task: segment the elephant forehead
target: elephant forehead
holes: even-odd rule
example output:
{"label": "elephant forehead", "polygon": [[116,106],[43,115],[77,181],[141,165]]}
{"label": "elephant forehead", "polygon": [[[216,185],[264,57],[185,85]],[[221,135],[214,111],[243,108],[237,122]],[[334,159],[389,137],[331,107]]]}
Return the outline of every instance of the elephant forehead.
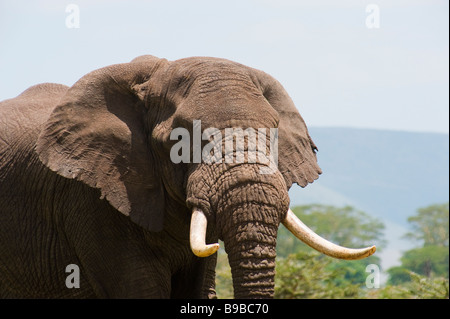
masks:
{"label": "elephant forehead", "polygon": [[172,62],[172,67],[184,71],[189,71],[193,74],[200,74],[206,71],[215,70],[238,70],[245,71],[247,68],[243,65],[236,62],[221,58],[209,57],[190,57],[188,58],[181,59]]}
{"label": "elephant forehead", "polygon": [[221,97],[229,99],[241,99],[243,96],[243,92],[257,96],[262,95],[261,90],[257,88],[252,79],[251,72],[248,67],[229,60],[214,58],[188,58],[173,62],[167,71],[167,75],[170,79],[171,89],[177,91],[181,89],[183,97],[193,94],[199,97],[209,97],[213,92],[216,99]]}
{"label": "elephant forehead", "polygon": [[174,124],[185,126],[191,126],[195,120],[201,121],[202,129],[212,127],[222,129],[233,127],[240,127],[244,129],[251,127],[255,129],[264,128],[273,128],[278,127],[279,117],[277,112],[267,101],[263,95],[257,95],[249,94],[244,90],[231,87],[225,89],[212,90],[207,93],[191,94],[176,110]]}
{"label": "elephant forehead", "polygon": [[202,122],[202,130],[211,127],[221,129],[229,127],[256,128],[273,128],[278,127],[279,118],[277,112],[268,102],[258,84],[254,82],[249,68],[237,63],[223,59],[211,58],[189,58],[176,61],[171,67],[173,69],[169,73],[171,77],[170,81],[173,100],[177,106],[173,123],[177,127],[182,126],[188,128],[192,126],[193,121],[198,120]]}
{"label": "elephant forehead", "polygon": [[257,130],[261,128],[276,128],[278,125],[278,115],[270,108],[266,108],[260,104],[252,105],[249,103],[236,104],[230,103],[213,103],[204,105],[195,102],[182,109],[179,115],[182,118],[180,122],[183,122],[189,126],[193,125],[194,121],[200,121],[202,131],[208,128],[216,128],[220,130],[228,128],[243,128],[241,129],[253,128]]}

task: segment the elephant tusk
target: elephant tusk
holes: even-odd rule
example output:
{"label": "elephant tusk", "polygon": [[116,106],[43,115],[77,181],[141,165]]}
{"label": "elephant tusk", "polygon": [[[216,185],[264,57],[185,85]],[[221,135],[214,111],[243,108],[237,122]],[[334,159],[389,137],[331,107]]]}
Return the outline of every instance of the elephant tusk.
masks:
{"label": "elephant tusk", "polygon": [[314,249],[331,257],[349,260],[355,260],[365,258],[371,255],[376,251],[376,247],[374,246],[358,249],[347,248],[334,244],[318,235],[309,228],[289,209],[285,219],[282,222],[287,229],[299,239]]}
{"label": "elephant tusk", "polygon": [[199,257],[207,257],[215,253],[219,248],[219,244],[217,243],[207,245],[205,242],[206,233],[207,225],[207,219],[202,210],[198,209],[194,209],[192,215],[191,219],[190,238],[190,243],[191,249],[194,254]]}

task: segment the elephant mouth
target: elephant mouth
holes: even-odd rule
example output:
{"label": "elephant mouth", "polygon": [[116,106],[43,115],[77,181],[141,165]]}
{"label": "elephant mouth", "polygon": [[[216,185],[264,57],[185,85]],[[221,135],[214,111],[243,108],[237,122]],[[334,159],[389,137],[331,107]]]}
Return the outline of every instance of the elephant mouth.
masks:
{"label": "elephant mouth", "polygon": [[[358,249],[344,247],[335,244],[325,239],[313,231],[307,226],[289,209],[282,223],[293,235],[314,249],[328,256],[339,259],[352,260],[362,259],[371,256],[376,250],[376,246],[372,246]],[[202,210],[198,208],[194,208],[192,212],[190,234],[190,244],[192,252],[199,257],[207,257],[215,253],[219,248],[219,243],[206,244],[206,239],[207,219]]]}

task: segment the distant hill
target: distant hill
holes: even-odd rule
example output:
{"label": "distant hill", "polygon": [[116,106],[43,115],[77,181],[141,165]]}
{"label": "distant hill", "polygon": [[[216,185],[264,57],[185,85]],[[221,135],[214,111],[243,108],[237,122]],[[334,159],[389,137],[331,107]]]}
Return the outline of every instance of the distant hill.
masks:
{"label": "distant hill", "polygon": [[302,204],[308,202],[317,202],[333,204],[354,204],[360,208],[378,216],[405,225],[407,217],[415,213],[417,208],[427,206],[431,204],[449,201],[449,135],[430,133],[417,133],[344,128],[310,128],[310,134],[319,149],[318,160],[323,172],[319,179],[304,189],[296,186],[291,192],[291,205]]}
{"label": "distant hill", "polygon": [[328,204],[337,206],[352,205],[383,221],[387,226],[386,238],[392,245],[403,248],[398,241],[408,224],[406,219],[415,213],[418,208],[449,201],[449,134],[423,133],[345,128],[313,128],[309,129],[311,137],[319,148],[318,160],[323,172],[317,181],[303,189],[296,185],[290,189],[291,206],[313,203]]}

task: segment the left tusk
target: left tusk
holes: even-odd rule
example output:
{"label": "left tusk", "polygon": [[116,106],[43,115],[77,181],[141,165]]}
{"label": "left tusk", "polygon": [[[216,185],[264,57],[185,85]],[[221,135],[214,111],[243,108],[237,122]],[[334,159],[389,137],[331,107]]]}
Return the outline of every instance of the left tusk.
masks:
{"label": "left tusk", "polygon": [[298,238],[311,247],[322,253],[335,258],[350,260],[355,260],[365,258],[371,255],[376,251],[376,247],[374,246],[358,249],[353,249],[340,246],[333,243],[319,236],[309,228],[289,209],[285,219],[282,223],[284,224],[286,228]]}
{"label": "left tusk", "polygon": [[194,208],[191,219],[190,238],[190,243],[191,249],[194,254],[199,257],[207,257],[215,253],[219,248],[219,244],[217,243],[207,245],[205,242],[206,233],[207,225],[207,219],[202,210]]}

